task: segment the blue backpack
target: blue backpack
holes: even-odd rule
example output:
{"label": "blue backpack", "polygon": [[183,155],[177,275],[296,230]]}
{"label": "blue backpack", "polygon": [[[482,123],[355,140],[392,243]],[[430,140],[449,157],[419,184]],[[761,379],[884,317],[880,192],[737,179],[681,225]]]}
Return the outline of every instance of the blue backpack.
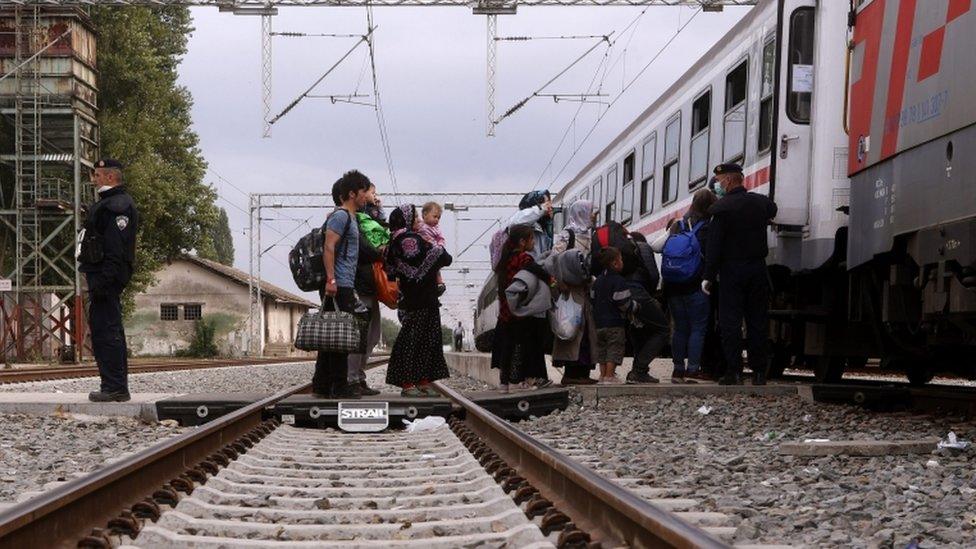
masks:
{"label": "blue backpack", "polygon": [[698,230],[706,223],[701,220],[689,229],[684,220],[678,220],[680,233],[671,235],[666,241],[662,254],[662,266],[661,271],[662,277],[665,282],[679,283],[688,281],[697,275],[701,267],[703,257],[700,243],[697,237]]}

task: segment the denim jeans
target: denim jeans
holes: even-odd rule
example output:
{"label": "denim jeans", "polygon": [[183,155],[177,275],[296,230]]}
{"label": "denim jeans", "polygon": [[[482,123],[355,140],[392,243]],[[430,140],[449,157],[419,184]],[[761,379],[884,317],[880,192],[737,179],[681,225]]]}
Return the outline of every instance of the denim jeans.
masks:
{"label": "denim jeans", "polygon": [[686,372],[685,363],[687,358],[687,373],[692,374],[699,373],[704,342],[709,316],[709,300],[707,295],[699,290],[690,294],[671,296],[668,301],[674,324],[672,339],[672,354],[675,373],[682,373]]}

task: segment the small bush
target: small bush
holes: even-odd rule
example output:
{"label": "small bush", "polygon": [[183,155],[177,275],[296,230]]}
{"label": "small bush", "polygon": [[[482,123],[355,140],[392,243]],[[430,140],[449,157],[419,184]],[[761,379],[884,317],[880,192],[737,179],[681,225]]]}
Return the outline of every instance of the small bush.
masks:
{"label": "small bush", "polygon": [[211,320],[206,318],[202,318],[195,321],[193,338],[188,349],[177,351],[176,356],[199,358],[212,358],[218,354],[218,350],[215,341],[215,332],[216,328],[215,323]]}

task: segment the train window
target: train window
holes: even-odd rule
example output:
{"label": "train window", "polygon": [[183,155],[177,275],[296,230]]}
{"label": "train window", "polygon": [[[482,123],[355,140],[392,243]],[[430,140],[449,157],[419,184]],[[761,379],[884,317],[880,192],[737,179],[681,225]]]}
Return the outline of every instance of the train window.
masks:
{"label": "train window", "polygon": [[640,191],[640,213],[643,215],[653,211],[654,191],[654,180],[656,161],[656,134],[652,134],[650,138],[643,144],[642,151],[642,177]]}
{"label": "train window", "polygon": [[622,193],[621,200],[621,209],[620,222],[625,223],[630,222],[633,217],[634,179],[636,152],[631,152],[623,161]]}
{"label": "train window", "polygon": [[764,44],[762,62],[762,75],[760,103],[760,115],[758,137],[758,150],[761,153],[767,152],[771,149],[773,120],[773,99],[775,71],[775,40],[771,38]]}
{"label": "train window", "polygon": [[812,98],[814,39],[814,8],[810,7],[797,8],[792,14],[790,21],[790,30],[789,47],[787,52],[789,65],[787,80],[788,90],[786,108],[787,114],[792,121],[799,124],[808,124],[810,120],[810,113]]}
{"label": "train window", "polygon": [[723,147],[722,156],[723,160],[729,161],[744,154],[746,127],[746,106],[748,71],[748,61],[743,61],[726,76],[725,110],[723,130]]}
{"label": "train window", "polygon": [[606,222],[612,221],[616,219],[617,176],[618,172],[616,164],[607,174],[606,196],[605,213],[604,218]]}
{"label": "train window", "polygon": [[680,114],[667,124],[665,132],[664,157],[664,162],[662,188],[662,205],[676,200],[678,193],[678,185],[679,157],[680,149],[679,145],[680,141]]}
{"label": "train window", "polygon": [[706,177],[708,166],[709,134],[709,120],[711,109],[711,92],[707,91],[693,102],[692,106],[691,135],[692,133],[690,152],[689,187],[692,188],[704,182]]}
{"label": "train window", "polygon": [[592,191],[591,194],[591,198],[596,214],[595,224],[599,225],[602,211],[601,194],[602,178],[597,178],[593,183],[591,187]]}

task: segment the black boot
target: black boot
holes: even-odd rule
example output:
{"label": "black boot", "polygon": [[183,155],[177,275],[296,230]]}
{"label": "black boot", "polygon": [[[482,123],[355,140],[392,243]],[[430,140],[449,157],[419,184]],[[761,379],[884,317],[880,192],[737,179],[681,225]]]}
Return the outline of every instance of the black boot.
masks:
{"label": "black boot", "polygon": [[762,370],[758,370],[753,373],[753,380],[752,384],[756,386],[762,385],[766,385],[766,372]]}
{"label": "black boot", "polygon": [[330,383],[322,387],[313,387],[312,392],[313,396],[317,398],[328,399],[334,399],[334,385]]}
{"label": "black boot", "polygon": [[718,385],[736,385],[740,384],[739,376],[732,374],[727,373],[721,377],[718,381]]}

